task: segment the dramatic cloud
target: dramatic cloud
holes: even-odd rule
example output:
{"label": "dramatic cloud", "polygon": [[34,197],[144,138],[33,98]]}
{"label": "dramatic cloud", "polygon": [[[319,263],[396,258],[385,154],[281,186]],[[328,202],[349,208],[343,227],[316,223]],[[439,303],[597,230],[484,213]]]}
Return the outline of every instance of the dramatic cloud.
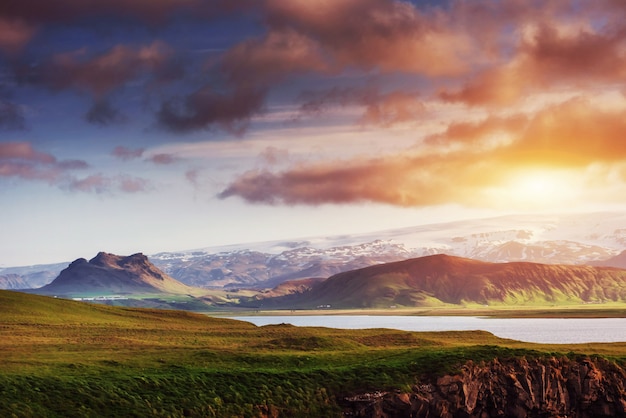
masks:
{"label": "dramatic cloud", "polygon": [[276,29],[290,28],[318,42],[331,63],[342,68],[354,66],[365,69],[379,69],[383,71],[403,71],[435,76],[459,74],[467,70],[466,59],[478,52],[468,37],[453,28],[444,13],[421,11],[408,2],[385,0],[345,0],[314,2],[299,0],[293,1],[267,0],[267,24]]}
{"label": "dramatic cloud", "polygon": [[145,150],[144,148],[133,149],[122,146],[116,146],[111,153],[113,156],[122,160],[130,160],[138,158],[141,158]]}
{"label": "dramatic cloud", "polygon": [[430,152],[417,149],[408,150],[404,153],[377,158],[303,164],[281,172],[255,170],[244,173],[219,194],[220,198],[238,196],[251,203],[316,205],[328,203],[340,204],[345,203],[374,202],[402,206],[422,206],[449,203],[485,206],[491,205],[489,190],[506,187],[506,182],[521,172],[539,168],[588,170],[599,165],[621,167],[626,161],[626,142],[622,139],[626,128],[626,111],[601,109],[582,99],[574,99],[565,103],[546,108],[533,115],[515,115],[507,117],[489,117],[479,122],[451,124],[444,132],[426,138],[426,143],[431,145]]}
{"label": "dramatic cloud", "polygon": [[622,81],[626,75],[626,21],[603,25],[583,25],[565,22],[561,24],[545,19],[525,26],[520,32],[513,56],[497,65],[489,67],[470,80],[461,88],[457,90],[444,89],[439,96],[446,101],[458,101],[473,105],[510,105],[534,92],[543,91],[547,88],[569,88],[595,90],[602,86],[610,87]]}
{"label": "dramatic cloud", "polygon": [[329,203],[336,204],[367,202],[375,202],[403,206],[418,206],[447,203],[451,199],[468,201],[477,186],[469,181],[476,178],[481,168],[467,165],[454,167],[462,169],[457,180],[446,174],[447,170],[459,162],[448,159],[396,156],[387,158],[371,159],[361,159],[353,161],[338,161],[333,163],[315,164],[299,167],[278,174],[265,171],[251,171],[244,174],[218,195],[222,199],[237,195],[252,203],[277,204],[297,204],[316,205]]}

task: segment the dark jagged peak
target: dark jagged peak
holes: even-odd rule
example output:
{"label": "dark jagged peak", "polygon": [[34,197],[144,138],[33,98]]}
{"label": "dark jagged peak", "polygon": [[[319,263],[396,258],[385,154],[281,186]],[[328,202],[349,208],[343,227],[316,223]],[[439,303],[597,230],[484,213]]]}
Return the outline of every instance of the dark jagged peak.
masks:
{"label": "dark jagged peak", "polygon": [[107,267],[119,267],[120,261],[126,257],[104,252],[99,252],[96,256],[89,261],[90,264],[98,266]]}
{"label": "dark jagged peak", "polygon": [[185,294],[194,293],[195,289],[181,283],[164,273],[152,264],[144,254],[138,253],[128,256],[121,256],[104,252],[100,252],[88,262],[84,258],[80,258],[70,264],[67,268],[63,270],[53,282],[39,289],[37,293],[54,294],[78,294],[91,293],[104,294],[119,293],[123,294],[136,293],[164,293]]}
{"label": "dark jagged peak", "polygon": [[84,258],[78,258],[69,265],[70,267],[75,266],[76,266],[88,263],[88,261]]}

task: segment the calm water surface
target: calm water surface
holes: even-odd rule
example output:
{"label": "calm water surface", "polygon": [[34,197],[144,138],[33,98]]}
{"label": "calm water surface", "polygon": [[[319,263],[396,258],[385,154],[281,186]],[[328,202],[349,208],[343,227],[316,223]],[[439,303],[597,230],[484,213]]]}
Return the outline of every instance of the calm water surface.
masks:
{"label": "calm water surface", "polygon": [[300,326],[309,326],[348,329],[387,328],[410,331],[443,331],[482,330],[490,332],[499,337],[537,343],[577,343],[600,342],[626,342],[626,318],[492,318],[456,316],[376,316],[354,315],[286,316],[240,316],[231,318],[250,322],[258,326],[285,323]]}

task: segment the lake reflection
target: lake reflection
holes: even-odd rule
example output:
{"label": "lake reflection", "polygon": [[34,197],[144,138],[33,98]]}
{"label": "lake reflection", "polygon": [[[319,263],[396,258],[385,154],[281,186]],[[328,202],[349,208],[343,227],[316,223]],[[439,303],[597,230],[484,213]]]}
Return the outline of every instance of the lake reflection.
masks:
{"label": "lake reflection", "polygon": [[383,316],[349,315],[291,316],[239,316],[230,318],[250,322],[258,326],[285,323],[300,326],[309,326],[347,329],[388,328],[409,331],[447,331],[480,330],[488,331],[499,337],[534,343],[565,343],[614,342],[626,342],[626,318],[491,318],[456,316]]}

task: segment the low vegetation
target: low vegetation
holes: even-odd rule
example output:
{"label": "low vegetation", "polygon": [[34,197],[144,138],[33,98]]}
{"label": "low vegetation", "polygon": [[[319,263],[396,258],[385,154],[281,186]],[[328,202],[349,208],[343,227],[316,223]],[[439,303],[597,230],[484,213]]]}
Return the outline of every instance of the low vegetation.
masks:
{"label": "low vegetation", "polygon": [[249,323],[180,311],[140,309],[104,306],[0,290],[0,417],[102,417],[106,416],[229,417],[283,416],[288,417],[323,417],[342,416],[338,400],[351,394],[371,390],[407,390],[423,378],[456,371],[469,359],[476,361],[519,356],[538,357],[567,353],[598,353],[619,362],[626,358],[626,344],[601,344],[578,346],[547,346],[500,339],[486,332],[417,333],[378,329],[348,331],[323,328],[304,328],[284,325],[257,327]]}

